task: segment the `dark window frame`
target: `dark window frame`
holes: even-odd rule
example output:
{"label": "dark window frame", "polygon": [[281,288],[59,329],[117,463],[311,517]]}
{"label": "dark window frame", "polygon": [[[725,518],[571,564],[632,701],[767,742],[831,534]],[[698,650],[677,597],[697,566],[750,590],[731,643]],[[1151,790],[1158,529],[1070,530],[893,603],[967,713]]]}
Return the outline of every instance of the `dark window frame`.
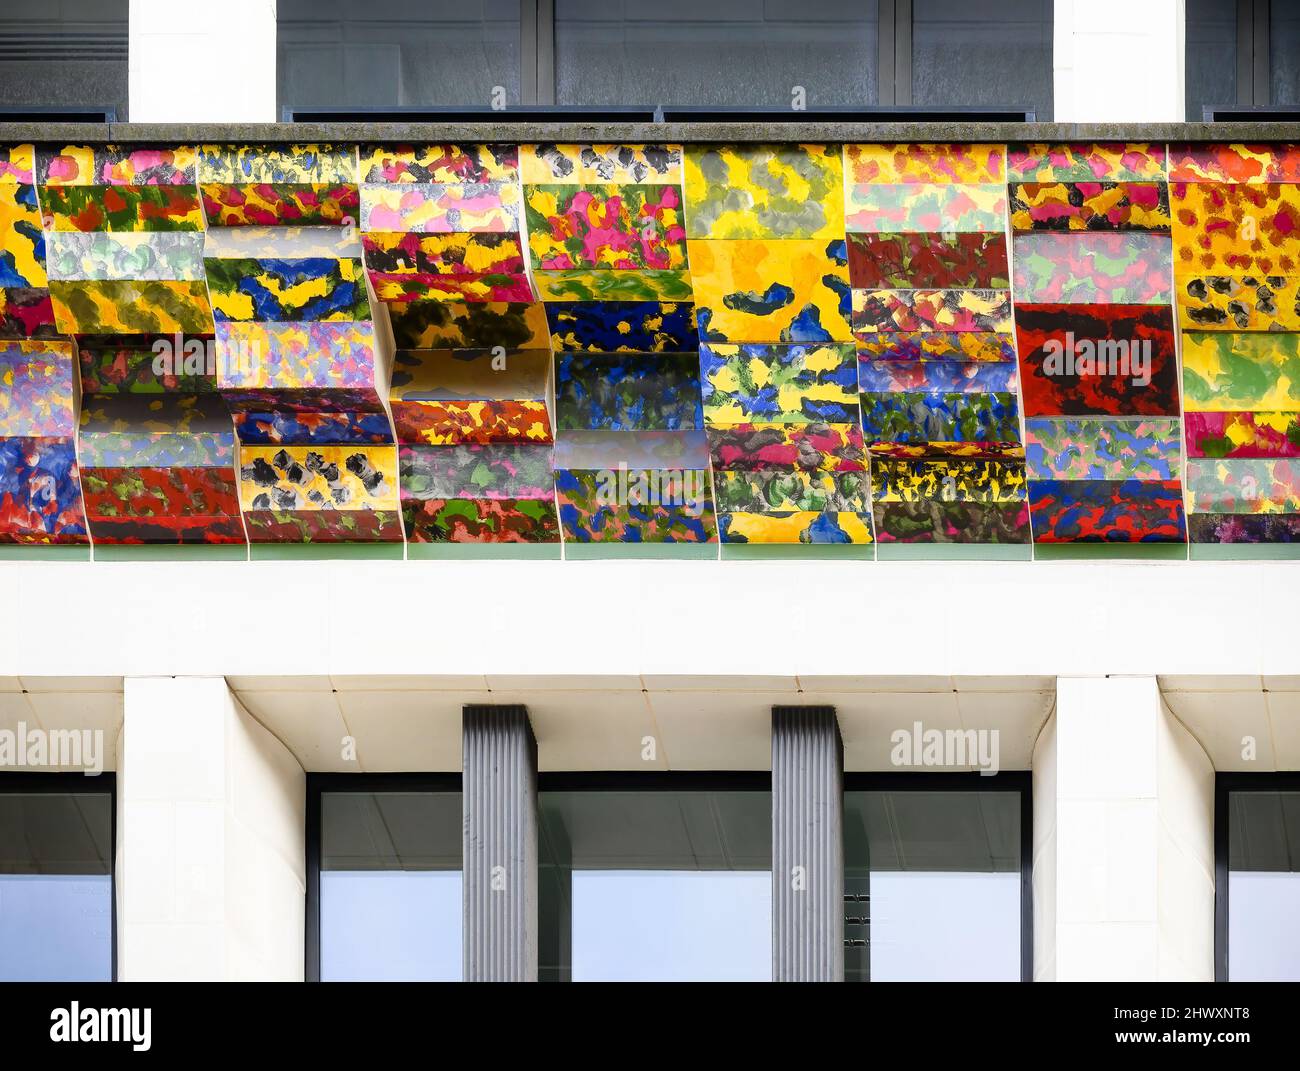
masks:
{"label": "dark window frame", "polygon": [[304,980],[310,982],[320,982],[320,950],[321,798],[324,793],[337,792],[362,793],[463,792],[463,778],[460,772],[414,773],[307,773],[304,848],[306,883],[304,964]]}
{"label": "dark window frame", "polygon": [[1232,793],[1253,792],[1263,793],[1286,792],[1300,792],[1300,772],[1215,772],[1214,824],[1214,973],[1216,982],[1229,982],[1229,869],[1230,829],[1229,798]]}
{"label": "dark window frame", "polygon": [[116,866],[117,858],[117,784],[115,771],[106,771],[89,776],[84,773],[72,771],[67,772],[3,771],[0,775],[0,795],[32,794],[51,795],[84,794],[105,794],[109,796],[110,814],[109,867],[110,915],[110,978],[112,982],[118,982],[118,947]]}
{"label": "dark window frame", "polygon": [[942,792],[1014,792],[1020,795],[1020,982],[1033,982],[1033,798],[1032,771],[1001,771],[989,777],[976,772],[932,772],[880,771],[875,772],[845,772],[843,776],[843,791],[905,792],[909,791]]}

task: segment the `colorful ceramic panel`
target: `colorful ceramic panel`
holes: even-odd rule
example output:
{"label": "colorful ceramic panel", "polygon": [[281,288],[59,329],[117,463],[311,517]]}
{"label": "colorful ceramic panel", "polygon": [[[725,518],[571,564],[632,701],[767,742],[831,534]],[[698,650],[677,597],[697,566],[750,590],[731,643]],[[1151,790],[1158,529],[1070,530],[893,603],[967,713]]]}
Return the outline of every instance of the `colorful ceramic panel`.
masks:
{"label": "colorful ceramic panel", "polygon": [[1028,476],[1035,480],[1177,480],[1181,477],[1182,455],[1179,423],[1176,419],[1122,420],[1096,418],[1043,419],[1027,419],[1025,449]]}
{"label": "colorful ceramic panel", "polygon": [[592,302],[549,303],[545,306],[552,347],[557,352],[646,352],[685,351],[698,346],[694,305],[689,303],[661,302]]}
{"label": "colorful ceramic panel", "polygon": [[1022,234],[1015,238],[1013,262],[1013,288],[1017,302],[1087,304],[1167,304],[1171,301],[1172,253],[1170,238],[1166,235],[1124,232],[1087,234],[1042,233]]}
{"label": "colorful ceramic panel", "polygon": [[1171,226],[1168,189],[1164,181],[1147,183],[1103,181],[1084,182],[1012,183],[1010,187],[1010,205],[1012,228],[1016,231],[1141,231],[1168,232]]}
{"label": "colorful ceramic panel", "polygon": [[700,395],[700,364],[696,353],[676,354],[557,354],[555,385],[556,424],[559,430],[605,429],[618,431],[700,429],[703,425]]}
{"label": "colorful ceramic panel", "polygon": [[244,510],[295,511],[314,510],[325,511],[398,510],[397,447],[357,448],[353,446],[276,447],[243,445],[240,449],[240,501]]}
{"label": "colorful ceramic panel", "polygon": [[723,513],[856,512],[866,509],[870,494],[866,471],[832,473],[770,469],[715,473],[715,498],[718,511]]}
{"label": "colorful ceramic panel", "polygon": [[1000,144],[958,143],[903,143],[899,144],[845,144],[844,155],[847,182],[854,184],[1004,184],[1006,177],[1006,147]]}
{"label": "colorful ceramic panel", "polygon": [[1262,182],[1300,182],[1300,144],[1209,144],[1178,144],[1169,146],[1169,178],[1171,182],[1255,183]]}
{"label": "colorful ceramic panel", "polygon": [[1205,412],[1232,412],[1246,410],[1300,412],[1300,335],[1276,332],[1235,333],[1225,332],[1184,332],[1182,345],[1184,405],[1187,409]]}
{"label": "colorful ceramic panel", "polygon": [[1017,359],[1013,335],[989,332],[953,331],[880,332],[870,322],[854,332],[860,358],[864,361],[895,361],[905,363],[954,360],[965,362],[1013,362]]}
{"label": "colorful ceramic panel", "polygon": [[218,385],[224,389],[354,389],[373,393],[375,386],[375,327],[368,321],[302,321],[298,322],[221,322],[216,325],[215,346]]}
{"label": "colorful ceramic panel", "polygon": [[688,244],[700,340],[722,342],[846,342],[852,339],[849,323],[851,300],[845,240],[813,240],[693,241]]}
{"label": "colorful ceramic panel", "polygon": [[1007,193],[1005,185],[913,184],[854,184],[848,188],[845,209],[847,230],[862,233],[885,232],[1003,232],[1007,218]]}
{"label": "colorful ceramic panel", "polygon": [[1024,502],[1026,484],[1024,463],[1016,461],[949,459],[902,460],[877,458],[872,461],[872,484],[874,500],[882,503],[930,501],[991,503]]}
{"label": "colorful ceramic panel", "polygon": [[857,423],[776,423],[710,424],[708,437],[714,470],[740,471],[774,469],[839,472],[864,470],[866,465],[861,428]]}
{"label": "colorful ceramic panel", "polygon": [[868,393],[883,392],[977,393],[994,392],[1015,392],[1017,385],[1016,365],[1012,363],[943,361],[910,362],[890,361],[860,361],[858,372],[859,388]]}
{"label": "colorful ceramic panel", "polygon": [[305,144],[284,146],[202,145],[198,147],[197,178],[209,226],[322,225],[343,225],[357,221],[360,206],[355,147]]}
{"label": "colorful ceramic panel", "polygon": [[691,238],[723,240],[760,239],[825,239],[843,236],[844,188],[841,153],[837,146],[784,144],[780,145],[693,145],[686,148],[685,194],[688,207],[687,232]]}
{"label": "colorful ceramic panel", "polygon": [[0,437],[0,544],[84,544],[88,542],[88,531],[84,511],[75,442],[71,437]]}
{"label": "colorful ceramic panel", "polygon": [[856,336],[873,332],[964,331],[1005,334],[1011,332],[1011,292],[1003,290],[896,290],[854,290],[852,294],[852,326]]}
{"label": "colorful ceramic panel", "polygon": [[852,419],[856,412],[857,367],[852,345],[708,344],[701,345],[699,361],[704,411],[710,424],[733,424],[760,421],[784,423],[841,422]]}
{"label": "colorful ceramic panel", "polygon": [[871,514],[866,512],[804,511],[778,511],[761,513],[719,512],[717,520],[720,541],[729,544],[788,544],[859,545],[872,543]]}
{"label": "colorful ceramic panel", "polygon": [[384,302],[400,302],[424,299],[459,301],[523,302],[534,300],[518,235],[510,234],[428,234],[379,232],[362,234],[365,259],[377,297]]}
{"label": "colorful ceramic panel", "polygon": [[520,174],[524,183],[567,182],[633,184],[666,184],[681,185],[683,180],[682,163],[682,149],[680,145],[575,145],[542,144],[521,146],[519,159]]}
{"label": "colorful ceramic panel", "polygon": [[1007,288],[1009,284],[1006,241],[1002,233],[951,232],[913,233],[878,232],[871,234],[850,234],[847,238],[851,286],[856,289],[889,289],[913,287],[938,290]]}
{"label": "colorful ceramic panel", "polygon": [[1290,459],[1212,459],[1192,458],[1188,461],[1186,481],[1188,510],[1195,512],[1230,514],[1300,513],[1300,462]]}
{"label": "colorful ceramic panel", "polygon": [[579,269],[668,270],[686,267],[686,231],[682,222],[682,193],[673,185],[530,185],[523,188],[532,268],[538,271],[558,271]]}
{"label": "colorful ceramic panel", "polygon": [[49,290],[54,322],[60,332],[75,334],[162,334],[211,335],[214,330],[212,307],[209,302],[208,284],[201,280],[184,281],[164,280],[98,280],[75,282],[51,280]]}
{"label": "colorful ceramic panel", "polygon": [[1189,330],[1300,331],[1300,277],[1246,275],[1178,278],[1178,301],[1181,326]]}
{"label": "colorful ceramic panel", "polygon": [[1026,502],[1019,501],[987,503],[955,501],[929,498],[903,502],[878,502],[872,507],[877,541],[882,543],[991,544],[1027,544],[1030,540],[1029,510]]}
{"label": "colorful ceramic panel", "polygon": [[573,542],[684,543],[716,543],[717,533],[707,469],[622,469],[591,470],[556,469],[556,492],[564,540]]}
{"label": "colorful ceramic panel", "polygon": [[687,302],[692,298],[691,277],[685,269],[626,270],[578,268],[533,273],[537,294],[542,301],[571,302],[605,301],[616,302]]}
{"label": "colorful ceramic panel", "polygon": [[65,438],[75,433],[73,352],[71,344],[66,342],[16,340],[0,342],[0,437]]}
{"label": "colorful ceramic panel", "polygon": [[299,259],[210,258],[205,262],[215,318],[219,321],[263,322],[345,320],[370,320],[371,314],[360,259],[315,257]]}
{"label": "colorful ceramic panel", "polygon": [[549,445],[501,444],[464,444],[437,448],[405,445],[399,448],[400,483],[402,498],[426,500],[455,499],[546,499],[552,498],[551,453]]}
{"label": "colorful ceramic panel", "polygon": [[1187,535],[1181,485],[1177,480],[1149,481],[1131,480],[1063,480],[1029,481],[1030,511],[1035,543],[1090,542],[1111,543],[1186,542]]}
{"label": "colorful ceramic panel", "polygon": [[1016,395],[1009,393],[960,394],[947,393],[891,392],[887,393],[864,393],[861,398],[864,438],[870,448],[879,443],[928,444],[938,452],[946,453],[950,444],[966,443],[985,444],[1018,444],[1020,440],[1019,417]]}
{"label": "colorful ceramic panel", "polygon": [[557,513],[553,496],[545,499],[440,499],[404,500],[402,511],[408,542],[415,543],[557,543],[560,539]]}
{"label": "colorful ceramic panel", "polygon": [[1249,544],[1300,543],[1300,514],[1225,514],[1191,513],[1187,518],[1190,541],[1194,543]]}
{"label": "colorful ceramic panel", "polygon": [[1141,305],[1016,304],[1016,322],[1025,410],[1029,416],[1102,414],[1115,415],[1178,415],[1179,409],[1176,354],[1171,310],[1168,306]]}
{"label": "colorful ceramic panel", "polygon": [[1009,146],[1007,172],[1011,182],[1057,183],[1107,180],[1120,181],[1163,181],[1166,173],[1166,150],[1164,145],[1155,144],[1083,143],[1030,143]]}
{"label": "colorful ceramic panel", "polygon": [[1196,412],[1188,411],[1184,415],[1188,456],[1213,458],[1300,457],[1300,412]]}
{"label": "colorful ceramic panel", "polygon": [[171,466],[167,467],[82,467],[82,478],[88,522],[95,544],[242,544],[245,540],[233,471],[227,468]]}
{"label": "colorful ceramic panel", "polygon": [[1297,240],[1300,236],[1300,185],[1265,184],[1172,183],[1171,188],[1175,266],[1180,275],[1255,273],[1263,275],[1283,275],[1300,273],[1300,255],[1297,251]]}
{"label": "colorful ceramic panel", "polygon": [[386,185],[364,183],[361,188],[361,226],[364,231],[434,233],[473,232],[518,232],[520,191],[514,182],[493,181],[481,183],[401,183]]}
{"label": "colorful ceramic panel", "polygon": [[549,333],[546,310],[538,303],[472,303],[417,302],[389,305],[389,316],[397,349],[489,348],[499,346],[509,349],[547,349]]}

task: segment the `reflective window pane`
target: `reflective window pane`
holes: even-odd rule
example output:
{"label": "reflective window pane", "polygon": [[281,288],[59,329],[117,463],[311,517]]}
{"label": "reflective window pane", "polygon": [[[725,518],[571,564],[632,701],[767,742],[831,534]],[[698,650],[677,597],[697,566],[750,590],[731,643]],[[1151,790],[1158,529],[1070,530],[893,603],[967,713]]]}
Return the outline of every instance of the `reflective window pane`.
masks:
{"label": "reflective window pane", "polygon": [[336,0],[279,0],[277,9],[278,95],[281,107],[493,106],[499,96],[506,105],[520,103],[519,0],[374,0],[362,5]]}
{"label": "reflective window pane", "polygon": [[1292,0],[1278,1],[1270,6],[1270,75],[1273,104],[1300,105],[1300,6]]}
{"label": "reflective window pane", "polygon": [[322,980],[459,980],[462,975],[462,806],[459,792],[325,792],[321,794],[320,959]]}
{"label": "reflective window pane", "polygon": [[657,791],[544,791],[539,794],[539,919],[540,975],[545,981],[666,980],[771,980],[771,797],[768,791]]}
{"label": "reflective window pane", "polygon": [[845,979],[851,981],[1018,981],[1020,977],[1021,906],[1020,793],[1012,791],[849,791],[845,793]]}
{"label": "reflective window pane", "polygon": [[1202,122],[1205,107],[1232,105],[1237,101],[1236,75],[1237,27],[1236,0],[1186,0],[1186,54],[1185,69],[1186,117],[1189,121]]}
{"label": "reflective window pane", "polygon": [[128,0],[5,0],[0,6],[0,104],[8,106],[114,107],[119,122],[127,119],[128,71]]}
{"label": "reflective window pane", "polygon": [[1229,794],[1229,899],[1228,968],[1231,981],[1300,981],[1300,792],[1265,792],[1243,791]]}
{"label": "reflective window pane", "polygon": [[561,104],[715,106],[788,108],[801,97],[808,108],[873,104],[877,101],[878,5],[874,0],[658,0],[652,5],[629,0],[555,0],[556,101]]}
{"label": "reflective window pane", "polygon": [[1039,122],[1051,119],[1053,96],[1052,40],[1053,36],[1052,0],[913,0],[913,103],[938,107],[974,106],[1005,107],[1034,111]]}
{"label": "reflective window pane", "polygon": [[0,981],[109,981],[112,973],[111,795],[107,792],[30,793],[7,791],[0,781]]}

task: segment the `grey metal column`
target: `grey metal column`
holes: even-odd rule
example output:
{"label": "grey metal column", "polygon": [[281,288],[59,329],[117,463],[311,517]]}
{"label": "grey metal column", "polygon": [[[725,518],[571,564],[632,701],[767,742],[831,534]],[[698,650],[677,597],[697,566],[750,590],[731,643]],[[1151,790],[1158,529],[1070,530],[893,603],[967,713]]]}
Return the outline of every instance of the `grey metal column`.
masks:
{"label": "grey metal column", "polygon": [[524,705],[466,705],[463,709],[463,960],[465,981],[536,981],[538,973],[537,816],[537,746]]}
{"label": "grey metal column", "polygon": [[842,981],[844,977],[843,749],[834,707],[777,707],[772,710],[772,775],[773,855],[772,940],[774,981]]}

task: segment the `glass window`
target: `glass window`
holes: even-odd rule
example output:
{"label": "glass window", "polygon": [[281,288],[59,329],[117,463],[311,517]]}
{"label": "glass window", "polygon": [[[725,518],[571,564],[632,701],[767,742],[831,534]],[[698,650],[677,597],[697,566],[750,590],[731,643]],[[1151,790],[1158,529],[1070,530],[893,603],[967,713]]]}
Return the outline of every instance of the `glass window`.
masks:
{"label": "glass window", "polygon": [[1021,792],[1013,791],[928,790],[913,788],[892,791],[845,791],[845,974],[848,981],[1018,981],[1021,977]]}
{"label": "glass window", "polygon": [[320,980],[459,980],[462,976],[462,802],[458,791],[323,791],[320,795],[320,877],[319,900]]}
{"label": "glass window", "polygon": [[766,981],[771,979],[771,798],[769,790],[718,790],[651,788],[643,790],[539,792],[539,967],[543,981],[684,980]]}
{"label": "glass window", "polygon": [[574,105],[652,105],[790,108],[800,91],[808,109],[842,105],[868,105],[877,102],[878,6],[876,0],[659,0],[652,4],[623,0],[555,0],[555,52],[556,102]]}
{"label": "glass window", "polygon": [[1053,37],[1052,0],[913,0],[913,104],[940,107],[969,106],[1007,107],[1034,111],[1039,122],[1051,119],[1053,98],[1052,41]]}
{"label": "glass window", "polygon": [[118,121],[127,120],[128,68],[128,0],[6,0],[0,10],[0,104],[7,106],[54,106],[115,108]]}
{"label": "glass window", "polygon": [[99,787],[101,779],[75,775],[53,775],[39,791],[19,785],[14,774],[0,774],[0,981],[110,981],[112,977],[112,787]]}
{"label": "glass window", "polygon": [[1272,103],[1282,105],[1300,104],[1300,4],[1278,1],[1270,5],[1270,41],[1269,56]]}
{"label": "glass window", "polygon": [[517,0],[373,0],[361,5],[340,0],[279,0],[277,11],[278,91],[280,107],[390,107],[410,105],[494,107],[500,94],[505,105],[520,104],[520,5]]}
{"label": "glass window", "polygon": [[1237,0],[1186,0],[1186,54],[1185,71],[1186,117],[1189,121],[1203,121],[1204,107],[1232,105],[1237,99]]}
{"label": "glass window", "polygon": [[1228,967],[1230,981],[1300,981],[1300,790],[1292,791],[1233,791],[1228,794]]}

